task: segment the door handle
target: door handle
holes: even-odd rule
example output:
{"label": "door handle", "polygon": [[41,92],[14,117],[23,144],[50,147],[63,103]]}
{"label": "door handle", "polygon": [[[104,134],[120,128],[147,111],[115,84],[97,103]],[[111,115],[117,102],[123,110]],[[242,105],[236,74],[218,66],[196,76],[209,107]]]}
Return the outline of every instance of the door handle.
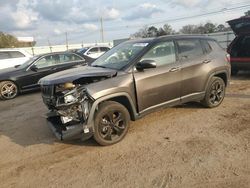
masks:
{"label": "door handle", "polygon": [[180,67],[177,67],[170,69],[169,73],[170,72],[176,72],[180,70]]}
{"label": "door handle", "polygon": [[206,64],[211,62],[211,60],[204,60],[203,63]]}

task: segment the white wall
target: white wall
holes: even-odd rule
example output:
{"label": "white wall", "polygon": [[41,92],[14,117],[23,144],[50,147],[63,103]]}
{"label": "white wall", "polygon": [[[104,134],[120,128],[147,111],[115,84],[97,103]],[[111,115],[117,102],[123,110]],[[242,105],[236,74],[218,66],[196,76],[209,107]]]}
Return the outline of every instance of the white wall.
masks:
{"label": "white wall", "polygon": [[[65,45],[56,45],[52,46],[38,46],[32,47],[20,48],[25,50],[29,53],[35,55],[46,53],[55,52],[65,51],[67,50],[67,46]],[[85,47],[95,46],[102,45],[112,47],[113,45],[113,43],[111,42],[109,43],[99,43],[77,44],[70,44],[68,45],[68,49],[79,49]]]}

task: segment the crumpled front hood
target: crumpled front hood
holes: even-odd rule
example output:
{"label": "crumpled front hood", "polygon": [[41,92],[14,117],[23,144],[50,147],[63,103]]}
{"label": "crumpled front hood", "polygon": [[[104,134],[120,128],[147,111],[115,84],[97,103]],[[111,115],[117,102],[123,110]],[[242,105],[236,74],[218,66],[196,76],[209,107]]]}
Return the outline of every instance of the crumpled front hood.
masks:
{"label": "crumpled front hood", "polygon": [[95,67],[87,66],[83,66],[85,67],[80,67],[67,70],[52,74],[43,78],[39,80],[38,84],[43,85],[51,85],[60,84],[68,82],[72,82],[75,80],[86,77],[97,77],[110,76],[110,77],[114,76],[117,72],[116,70],[105,68]]}

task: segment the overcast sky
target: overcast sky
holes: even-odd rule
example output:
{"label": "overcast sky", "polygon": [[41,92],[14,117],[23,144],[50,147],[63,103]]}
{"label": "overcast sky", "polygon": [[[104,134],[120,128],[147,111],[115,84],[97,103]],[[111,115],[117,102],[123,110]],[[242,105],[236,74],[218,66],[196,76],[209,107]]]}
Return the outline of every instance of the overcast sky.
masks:
{"label": "overcast sky", "polygon": [[[104,35],[105,41],[111,41],[114,39],[124,38],[128,37],[139,29],[146,25],[152,25],[152,23],[159,23],[154,25],[158,27],[166,23],[170,24],[175,30],[180,29],[183,25],[204,23],[208,21],[219,24],[224,24],[228,20],[242,16],[244,12],[250,9],[250,1],[238,0],[153,0],[77,0],[0,0],[0,31],[13,34],[16,36],[34,36],[38,45],[48,45],[48,38],[52,44],[65,44],[65,31],[68,35],[69,43],[98,42],[101,40],[100,33],[100,17],[103,17],[104,29]],[[180,18],[212,12],[220,11],[224,10],[223,12],[190,19],[185,19],[177,21],[172,20],[176,18]],[[240,8],[233,10],[229,10],[232,8],[245,6],[249,4],[249,7]]]}

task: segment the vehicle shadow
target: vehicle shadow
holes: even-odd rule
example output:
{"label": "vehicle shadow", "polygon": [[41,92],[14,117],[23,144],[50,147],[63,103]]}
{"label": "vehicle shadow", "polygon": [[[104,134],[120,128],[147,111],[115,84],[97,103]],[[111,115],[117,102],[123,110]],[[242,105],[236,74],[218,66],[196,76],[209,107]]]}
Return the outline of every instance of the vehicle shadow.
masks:
{"label": "vehicle shadow", "polygon": [[250,80],[250,71],[239,71],[237,75],[231,76],[231,80]]}
{"label": "vehicle shadow", "polygon": [[91,147],[100,146],[93,140],[95,139],[90,139],[86,141],[77,140],[69,141],[61,141],[57,140],[53,133],[47,125],[46,119],[47,107],[43,104],[40,92],[32,92],[32,93],[21,95],[16,98],[12,100],[4,101],[0,101],[0,138],[2,142],[9,143],[8,139],[9,140],[14,143],[24,147],[40,144],[47,144],[52,145],[60,143],[70,145],[75,145]]}
{"label": "vehicle shadow", "polygon": [[176,108],[180,108],[191,109],[196,109],[205,108],[201,103],[197,102],[190,102],[180,105],[176,106]]}

